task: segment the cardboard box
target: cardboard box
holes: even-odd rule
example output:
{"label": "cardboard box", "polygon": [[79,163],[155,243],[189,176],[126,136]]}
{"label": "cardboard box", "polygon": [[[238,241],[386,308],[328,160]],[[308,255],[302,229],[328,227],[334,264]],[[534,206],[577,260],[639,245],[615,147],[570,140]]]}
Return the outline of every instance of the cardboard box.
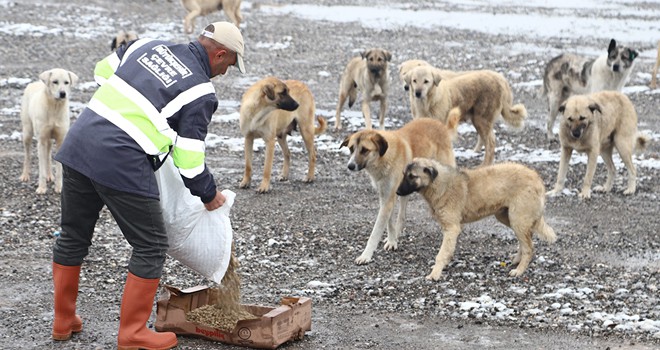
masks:
{"label": "cardboard box", "polygon": [[217,289],[212,289],[205,286],[199,286],[181,290],[171,286],[164,286],[168,293],[157,301],[157,316],[155,327],[158,332],[169,331],[180,335],[197,337],[229,344],[256,348],[273,349],[290,340],[298,340],[303,338],[306,331],[311,330],[311,299],[304,297],[283,297],[279,307],[269,307],[254,305],[244,305],[249,312],[260,318],[249,320],[239,320],[234,329],[229,332],[203,324],[187,321],[185,315],[189,311],[208,304],[215,304],[218,299]]}

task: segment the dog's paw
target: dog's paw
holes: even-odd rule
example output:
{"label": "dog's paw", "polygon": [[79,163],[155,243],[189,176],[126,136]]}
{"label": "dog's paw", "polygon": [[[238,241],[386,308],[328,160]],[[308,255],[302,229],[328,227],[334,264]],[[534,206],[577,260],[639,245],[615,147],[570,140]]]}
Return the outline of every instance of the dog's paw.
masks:
{"label": "dog's paw", "polygon": [[37,194],[45,194],[47,192],[47,188],[45,187],[38,187],[35,192]]}
{"label": "dog's paw", "polygon": [[599,186],[595,186],[593,190],[595,192],[610,192],[611,188],[608,188],[604,186],[598,185]]}
{"label": "dog's paw", "polygon": [[583,200],[587,200],[591,198],[591,190],[583,190],[578,196],[579,198]]}
{"label": "dog's paw", "polygon": [[523,275],[524,271],[519,271],[519,269],[514,269],[509,272],[509,276],[514,277],[518,277],[522,275]]}
{"label": "dog's paw", "polygon": [[312,177],[308,176],[303,179],[304,184],[305,183],[310,183],[314,182],[314,177]]}
{"label": "dog's paw", "polygon": [[30,178],[29,174],[24,174],[19,177],[19,180],[23,182],[29,182],[30,180]]}
{"label": "dog's paw", "polygon": [[288,180],[288,178],[289,177],[285,176],[280,175],[280,177],[279,175],[277,179],[279,182],[283,182]]}
{"label": "dog's paw", "polygon": [[257,190],[258,193],[263,194],[268,193],[270,190],[270,186],[267,186],[261,185]]}
{"label": "dog's paw", "polygon": [[561,191],[562,190],[554,189],[546,192],[546,196],[550,197],[554,197],[558,195]]}
{"label": "dog's paw", "polygon": [[239,185],[239,188],[244,189],[249,188],[250,186],[250,182],[248,181],[241,181]]}
{"label": "dog's paw", "polygon": [[342,126],[339,124],[335,126],[334,131],[337,132],[341,131],[342,130]]}
{"label": "dog's paw", "polygon": [[388,251],[393,250],[397,250],[398,248],[398,243],[397,241],[393,241],[387,240],[384,245],[384,250]]}
{"label": "dog's paw", "polygon": [[358,265],[363,265],[368,263],[371,261],[371,257],[364,254],[362,254],[362,255],[357,258],[356,257],[355,263]]}
{"label": "dog's paw", "polygon": [[623,191],[624,196],[625,195],[631,195],[635,193],[636,192],[636,188],[629,188]]}
{"label": "dog's paw", "polygon": [[432,272],[432,273],[426,276],[425,279],[431,281],[437,281],[441,278],[442,274],[440,273],[435,274],[435,273]]}

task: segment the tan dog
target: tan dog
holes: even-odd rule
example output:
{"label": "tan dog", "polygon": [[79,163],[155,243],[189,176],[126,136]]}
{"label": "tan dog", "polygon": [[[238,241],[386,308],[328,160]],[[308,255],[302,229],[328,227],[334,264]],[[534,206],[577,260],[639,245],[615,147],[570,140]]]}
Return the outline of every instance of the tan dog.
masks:
{"label": "tan dog", "polygon": [[131,41],[136,40],[138,39],[138,35],[135,32],[131,31],[125,32],[127,31],[121,30],[120,30],[113,39],[111,43],[111,51],[115,51],[121,46],[126,44]]}
{"label": "tan dog", "polygon": [[[255,138],[263,138],[266,144],[266,149],[263,179],[258,189],[258,193],[267,193],[270,189],[270,182],[276,139],[282,150],[284,157],[283,168],[278,180],[283,181],[288,180],[291,154],[287,142],[287,136],[298,127],[302,136],[308,153],[309,161],[308,172],[303,182],[313,182],[315,175],[316,152],[314,145],[314,136],[324,132],[327,125],[325,119],[321,117],[315,117],[315,104],[313,96],[308,87],[303,82],[292,80],[282,81],[273,77],[268,77],[252,85],[243,95],[240,110],[240,129],[245,138],[245,172],[239,188],[247,188],[250,184],[252,171],[253,143]],[[315,128],[314,119],[318,119],[319,126]]]}
{"label": "tan dog", "polygon": [[239,28],[242,20],[242,16],[240,10],[241,0],[180,0],[184,8],[188,13],[184,18],[184,31],[187,35],[194,31],[195,23],[195,19],[199,16],[205,16],[215,11],[225,10],[224,12],[230,20],[232,22]]}
{"label": "tan dog", "polygon": [[19,179],[24,182],[30,181],[31,145],[33,137],[37,137],[38,163],[39,173],[37,193],[44,194],[47,190],[47,182],[54,181],[55,192],[60,193],[62,188],[62,167],[59,162],[55,162],[55,177],[52,171],[52,141],[55,141],[55,149],[59,149],[70,126],[69,107],[69,100],[72,86],[78,82],[78,75],[63,69],[56,68],[41,73],[38,81],[28,84],[23,94],[21,111],[22,135],[25,154],[22,174]]}
{"label": "tan dog", "polygon": [[433,218],[441,225],[443,233],[443,241],[431,272],[425,279],[438,280],[441,276],[442,272],[453,256],[462,224],[473,222],[492,215],[503,224],[513,229],[519,242],[518,250],[511,262],[518,267],[509,272],[509,276],[521,276],[527,268],[533,256],[532,234],[536,233],[545,241],[552,243],[556,240],[555,231],[544,221],[545,189],[542,179],[535,171],[519,164],[505,163],[482,167],[472,170],[459,170],[445,165],[431,159],[417,158],[407,166],[401,183],[397,190],[397,195],[404,196],[418,191],[430,206]]}
{"label": "tan dog", "polygon": [[[406,77],[413,68],[420,66],[426,66],[433,67],[433,66],[426,61],[417,59],[413,59],[402,62],[399,67],[399,78],[403,84],[404,90],[409,93],[409,98],[411,110],[412,118],[415,119],[420,117],[424,117],[424,115],[420,115],[418,103],[418,99],[416,99],[414,94],[410,87],[406,82]],[[464,72],[455,72],[450,70],[446,70],[438,69],[434,67],[443,80],[444,79],[450,79],[459,75]]]}
{"label": "tan dog", "polygon": [[660,65],[660,42],[659,40],[658,45],[656,60],[652,73],[652,77],[650,85],[651,90],[652,89],[656,89],[657,86],[656,83],[658,69]]}
{"label": "tan dog", "polygon": [[341,130],[341,112],[348,97],[348,107],[351,108],[357,99],[357,92],[361,90],[362,96],[362,112],[365,118],[365,125],[367,129],[372,128],[371,116],[369,103],[373,101],[380,101],[379,118],[380,128],[384,130],[384,119],[387,107],[387,96],[389,88],[389,78],[388,63],[391,59],[391,55],[388,51],[378,48],[374,48],[362,53],[360,57],[356,57],[350,60],[344,71],[340,81],[339,96],[336,112],[335,131]]}
{"label": "tan dog", "polygon": [[604,185],[595,187],[593,191],[602,192],[609,192],[612,188],[615,175],[615,167],[612,158],[613,147],[616,148],[628,171],[628,183],[627,188],[623,193],[628,196],[636,191],[636,170],[632,161],[633,150],[643,151],[650,140],[647,136],[639,134],[637,128],[637,115],[633,105],[626,95],[616,91],[603,91],[586,95],[575,95],[569,98],[559,109],[562,116],[559,132],[559,136],[562,150],[556,184],[553,190],[547,193],[552,196],[557,195],[563,190],[569,163],[573,150],[586,153],[588,157],[587,167],[581,192],[578,196],[582,199],[590,199],[592,182],[595,172],[598,155],[602,157],[607,169],[607,178]]}
{"label": "tan dog", "polygon": [[396,189],[402,179],[404,167],[415,157],[420,156],[433,158],[451,166],[456,165],[452,146],[460,116],[457,109],[451,113],[447,126],[441,122],[427,118],[421,118],[412,121],[395,131],[378,131],[371,129],[366,129],[348,136],[342,143],[340,147],[348,146],[351,153],[347,168],[352,171],[366,170],[379,196],[380,207],[376,221],[364,251],[356,260],[356,264],[366,264],[370,261],[386,227],[388,235],[384,250],[396,250],[398,246],[398,238],[401,233],[408,201],[407,197],[400,198],[400,207],[395,225],[391,219],[397,198]]}
{"label": "tan dog", "polygon": [[498,117],[502,115],[506,123],[515,128],[522,128],[527,112],[523,104],[512,105],[512,93],[509,84],[502,75],[493,71],[485,70],[468,72],[450,79],[442,79],[441,75],[431,67],[419,66],[412,69],[405,79],[410,86],[419,104],[419,112],[425,115],[445,121],[449,112],[453,108],[458,107],[462,115],[462,120],[470,120],[474,126],[485,147],[485,155],[482,165],[492,164],[494,160],[495,146],[495,136],[493,130],[494,125]]}

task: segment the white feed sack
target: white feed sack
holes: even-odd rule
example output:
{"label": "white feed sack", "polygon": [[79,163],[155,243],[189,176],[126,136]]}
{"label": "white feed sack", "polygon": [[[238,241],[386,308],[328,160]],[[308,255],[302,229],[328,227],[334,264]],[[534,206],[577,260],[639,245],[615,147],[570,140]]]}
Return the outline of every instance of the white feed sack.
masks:
{"label": "white feed sack", "polygon": [[213,211],[207,211],[199,198],[191,194],[185,186],[177,169],[170,157],[155,174],[158,183],[160,194],[160,201],[169,242],[169,255],[185,265],[217,283],[220,283],[227,269],[231,255],[232,235],[232,230],[229,213],[235,198],[235,193],[229,190],[221,191],[227,200],[223,206]]}

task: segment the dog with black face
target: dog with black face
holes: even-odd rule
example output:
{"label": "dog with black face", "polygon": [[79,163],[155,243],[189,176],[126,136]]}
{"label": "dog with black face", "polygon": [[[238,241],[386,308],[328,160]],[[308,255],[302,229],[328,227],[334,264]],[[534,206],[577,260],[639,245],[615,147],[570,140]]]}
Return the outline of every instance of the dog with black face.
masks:
{"label": "dog with black face", "polygon": [[[291,157],[291,153],[288,147],[287,138],[294,130],[299,130],[308,153],[309,162],[307,175],[303,181],[307,183],[314,181],[315,175],[316,152],[314,145],[314,136],[324,132],[327,124],[324,118],[315,115],[315,103],[314,98],[307,85],[300,81],[294,80],[287,80],[283,81],[274,77],[267,77],[252,85],[244,94],[241,101],[239,124],[241,132],[245,138],[245,168],[244,175],[239,185],[240,189],[250,187],[252,171],[253,146],[255,138],[262,138],[266,144],[265,162],[262,182],[257,191],[262,194],[270,191],[270,181],[276,142],[280,145],[284,158],[282,170],[278,180],[283,181],[288,180]],[[315,119],[319,125],[315,127]]]}
{"label": "dog with black face", "polygon": [[544,75],[543,95],[547,100],[549,111],[547,123],[547,139],[554,139],[553,128],[556,117],[559,112],[559,108],[571,95],[586,94],[606,90],[621,91],[631,74],[639,53],[632,48],[618,45],[615,40],[611,39],[606,53],[596,58],[583,57],[571,54],[563,54],[552,59],[546,67]]}
{"label": "dog with black face", "polygon": [[573,150],[587,153],[588,159],[582,189],[579,195],[580,199],[588,199],[591,195],[591,185],[596,169],[597,157],[601,156],[607,169],[607,178],[604,185],[595,187],[593,191],[602,192],[608,192],[612,190],[615,174],[615,169],[612,157],[613,149],[616,148],[623,162],[628,170],[628,183],[623,195],[630,195],[636,192],[636,170],[631,158],[634,151],[642,151],[650,141],[650,137],[638,133],[637,124],[637,115],[633,105],[626,95],[615,91],[602,91],[587,95],[576,95],[569,98],[558,110],[563,114],[560,125],[559,136],[561,144],[561,155],[557,179],[554,189],[548,192],[548,196],[554,196],[562,192],[566,178],[568,167]]}
{"label": "dog with black face", "polygon": [[341,78],[339,92],[339,98],[336,111],[335,131],[342,129],[341,120],[341,112],[348,97],[348,107],[351,108],[357,99],[357,94],[358,90],[362,92],[362,111],[365,118],[365,125],[367,129],[371,129],[372,125],[371,120],[371,116],[369,103],[373,101],[380,101],[379,118],[380,128],[384,130],[384,119],[387,107],[387,99],[389,83],[389,77],[388,64],[391,60],[392,56],[389,51],[378,48],[374,48],[361,53],[361,57],[355,57],[351,59],[345,69]]}

